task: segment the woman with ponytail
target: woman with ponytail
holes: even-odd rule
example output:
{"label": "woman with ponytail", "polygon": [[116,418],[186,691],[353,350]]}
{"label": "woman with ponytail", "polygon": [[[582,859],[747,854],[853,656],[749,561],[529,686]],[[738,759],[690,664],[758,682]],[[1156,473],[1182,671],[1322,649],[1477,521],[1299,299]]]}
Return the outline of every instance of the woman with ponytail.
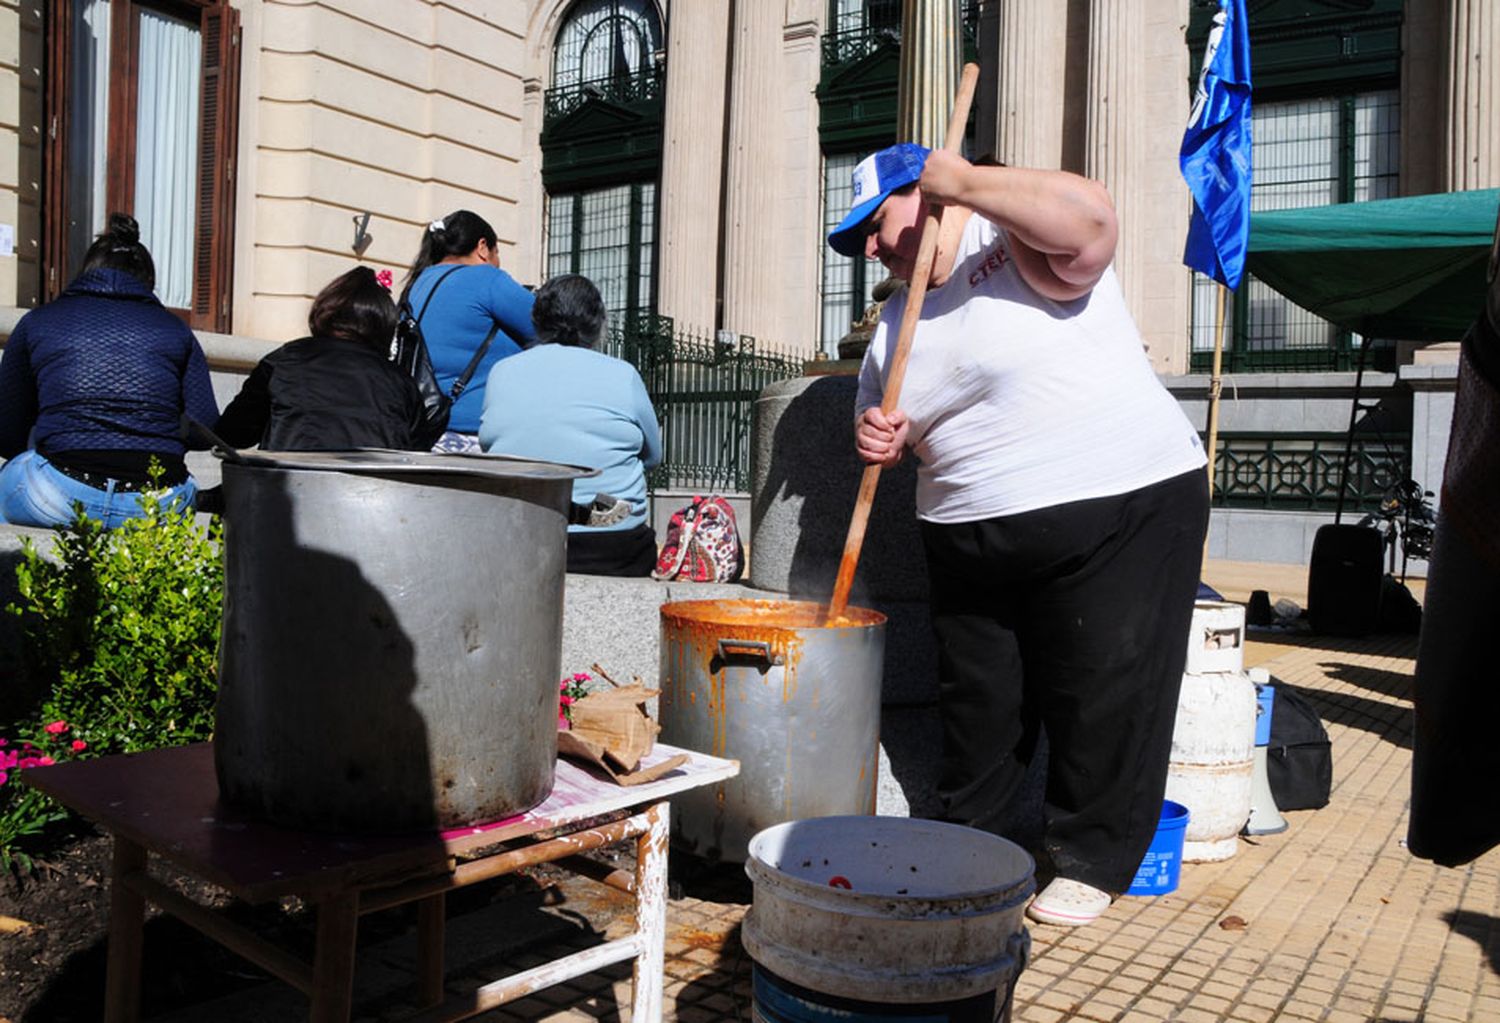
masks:
{"label": "woman with ponytail", "polygon": [[[531,319],[533,295],[499,268],[497,237],[492,227],[475,213],[460,209],[428,225],[402,294],[419,323],[440,388],[449,394],[468,371],[468,378],[454,399],[447,431],[436,443],[433,450],[479,453],[478,433],[486,380],[494,364],[530,346],[535,341]],[[482,348],[483,354],[469,371]]]}
{"label": "woman with ponytail", "polygon": [[156,498],[161,506],[191,510],[198,489],[185,464],[178,424],[183,413],[208,424],[218,417],[205,355],[191,330],[154,296],[154,263],[134,218],[117,212],[85,254],[81,271],[59,298],[26,314],[14,328],[0,361],[0,457],[8,458],[0,472],[0,519],[17,524],[46,527],[72,522],[74,502],[81,502],[87,515],[111,527],[143,514],[138,493],[152,487],[152,462],[160,465]]}
{"label": "woman with ponytail", "polygon": [[331,281],[314,300],[308,319],[309,336],[286,344],[262,358],[218,421],[215,432],[231,445],[281,451],[323,451],[368,448],[426,450],[436,438],[423,432],[422,398],[414,382],[389,361],[388,350],[397,322],[397,307],[371,267],[358,266]]}

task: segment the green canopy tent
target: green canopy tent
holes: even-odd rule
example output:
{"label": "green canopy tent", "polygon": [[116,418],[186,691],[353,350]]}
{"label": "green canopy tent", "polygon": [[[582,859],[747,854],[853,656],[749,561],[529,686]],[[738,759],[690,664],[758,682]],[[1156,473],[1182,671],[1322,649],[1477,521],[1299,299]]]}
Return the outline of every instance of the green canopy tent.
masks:
{"label": "green canopy tent", "polygon": [[1500,203],[1500,188],[1255,213],[1252,218],[1246,269],[1299,306],[1368,337],[1428,341],[1459,340],[1481,310],[1486,286],[1485,273]]}

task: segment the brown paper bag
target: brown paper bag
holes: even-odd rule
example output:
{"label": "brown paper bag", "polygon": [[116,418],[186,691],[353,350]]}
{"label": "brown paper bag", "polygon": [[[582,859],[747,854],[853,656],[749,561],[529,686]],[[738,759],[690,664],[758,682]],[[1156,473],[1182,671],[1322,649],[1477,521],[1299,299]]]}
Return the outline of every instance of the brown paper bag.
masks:
{"label": "brown paper bag", "polygon": [[652,750],[660,726],[646,713],[646,702],[659,693],[639,684],[591,692],[574,702],[570,707],[572,727],[569,731],[576,737],[600,748],[603,756],[612,762],[619,774],[635,771],[641,758]]}

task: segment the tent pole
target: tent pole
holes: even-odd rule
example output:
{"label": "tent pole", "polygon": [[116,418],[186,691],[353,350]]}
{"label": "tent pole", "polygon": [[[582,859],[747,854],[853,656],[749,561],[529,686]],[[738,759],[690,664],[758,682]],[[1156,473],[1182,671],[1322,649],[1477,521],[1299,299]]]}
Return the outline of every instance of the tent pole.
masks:
{"label": "tent pole", "polygon": [[[1211,506],[1214,492],[1217,448],[1219,399],[1222,385],[1221,377],[1224,321],[1228,289],[1221,283],[1216,290],[1217,299],[1214,326],[1214,341],[1212,370],[1209,388],[1209,403],[1207,417],[1207,435],[1208,458],[1207,464],[1208,488]],[[1208,558],[1208,535],[1206,530],[1202,562],[1206,565]]]}

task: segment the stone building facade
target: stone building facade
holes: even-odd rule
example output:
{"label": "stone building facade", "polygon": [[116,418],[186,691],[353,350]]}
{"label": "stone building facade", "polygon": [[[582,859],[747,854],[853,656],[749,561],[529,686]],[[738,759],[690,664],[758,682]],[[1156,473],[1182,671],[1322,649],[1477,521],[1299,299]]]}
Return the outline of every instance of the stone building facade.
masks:
{"label": "stone building facade", "polygon": [[[809,352],[828,349],[837,324],[857,317],[863,292],[838,309],[822,234],[839,201],[840,177],[860,152],[894,138],[894,0],[322,0],[296,4],[247,0],[0,0],[0,221],[14,241],[0,261],[0,306],[29,307],[55,293],[108,209],[176,203],[173,226],[151,234],[180,267],[182,308],[203,329],[279,341],[298,334],[311,294],[356,259],[401,271],[430,218],[457,207],[475,208],[497,227],[505,266],[529,284],[566,265],[619,277],[620,308],[666,314],[704,330],[727,329]],[[969,149],[1012,163],[1073,169],[1106,181],[1122,213],[1119,269],[1155,363],[1166,374],[1190,370],[1192,283],[1179,258],[1189,202],[1175,165],[1196,59],[1190,44],[1205,15],[1200,0],[963,0],[955,6],[968,52],[984,69]],[[1316,95],[1319,65],[1336,86],[1392,88],[1400,151],[1391,195],[1492,186],[1500,181],[1500,120],[1495,114],[1500,14],[1484,0],[1250,0],[1251,24],[1292,40],[1277,51],[1303,63],[1281,95]],[[149,106],[152,91],[179,98],[191,84],[193,112]],[[1391,51],[1382,67],[1360,62],[1382,40]],[[591,223],[614,216],[623,229]]]}

